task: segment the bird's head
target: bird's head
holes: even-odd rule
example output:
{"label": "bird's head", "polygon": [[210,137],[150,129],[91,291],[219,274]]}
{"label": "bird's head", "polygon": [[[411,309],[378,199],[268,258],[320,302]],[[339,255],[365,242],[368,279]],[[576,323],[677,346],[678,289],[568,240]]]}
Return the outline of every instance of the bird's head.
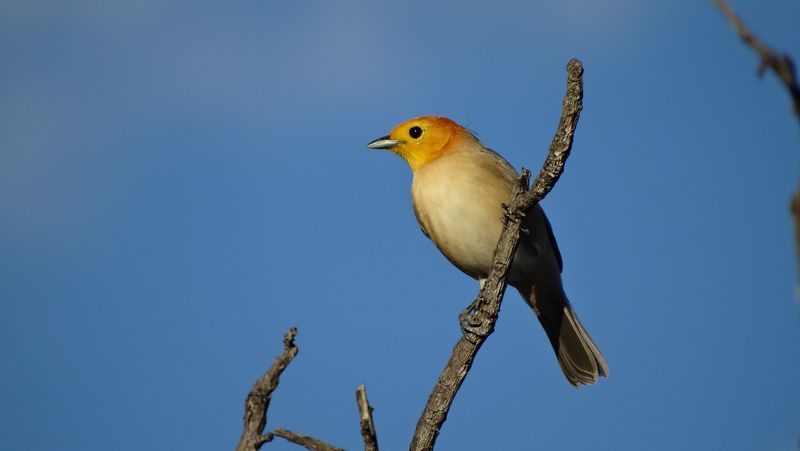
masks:
{"label": "bird's head", "polygon": [[387,135],[374,140],[367,144],[368,149],[388,149],[404,158],[414,172],[426,164],[461,146],[479,142],[474,135],[465,128],[448,118],[433,116],[425,116],[411,119],[398,125]]}

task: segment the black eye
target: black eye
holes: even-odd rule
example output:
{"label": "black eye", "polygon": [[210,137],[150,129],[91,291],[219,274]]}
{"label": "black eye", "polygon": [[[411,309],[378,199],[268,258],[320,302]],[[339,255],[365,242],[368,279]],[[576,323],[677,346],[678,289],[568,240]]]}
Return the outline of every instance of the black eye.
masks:
{"label": "black eye", "polygon": [[421,136],[423,131],[422,130],[419,126],[414,126],[409,129],[409,135],[413,138],[415,139],[420,137]]}

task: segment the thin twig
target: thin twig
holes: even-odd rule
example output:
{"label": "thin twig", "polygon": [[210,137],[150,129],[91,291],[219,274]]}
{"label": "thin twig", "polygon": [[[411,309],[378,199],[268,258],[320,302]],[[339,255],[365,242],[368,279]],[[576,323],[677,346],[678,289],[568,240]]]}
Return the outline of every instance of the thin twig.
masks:
{"label": "thin twig", "polygon": [[[786,54],[780,55],[751,32],[733,8],[724,0],[713,0],[732,25],[743,42],[752,48],[761,61],[758,70],[759,77],[763,74],[767,68],[772,69],[787,89],[792,100],[793,110],[799,122],[800,120],[800,87],[798,83],[793,60]],[[798,189],[792,197],[790,204],[790,211],[793,219],[795,234],[796,251],[798,262],[800,262],[800,189]]]}
{"label": "thin twig", "polygon": [[294,338],[297,334],[297,328],[291,327],[284,336],[284,349],[282,354],[276,358],[272,366],[254,384],[245,402],[244,429],[236,450],[241,451],[258,451],[264,443],[272,440],[272,434],[262,435],[266,422],[269,405],[273,391],[277,388],[281,374],[298,353],[298,349],[294,342]]}
{"label": "thin twig", "polygon": [[493,332],[506,286],[506,276],[519,239],[521,222],[526,212],[537,202],[543,199],[559,179],[572,146],[574,131],[582,108],[583,86],[582,76],[583,72],[582,62],[573,58],[567,65],[567,91],[563,101],[561,118],[546,160],[531,189],[527,189],[531,172],[524,169],[513,190],[512,199],[505,209],[504,228],[495,251],[493,268],[472,306],[461,315],[462,335],[454,347],[452,353],[433,390],[419,419],[410,447],[411,451],[432,450],[440,429],[447,417],[450,407],[474,360],[475,356],[488,336]]}
{"label": "thin twig", "polygon": [[308,449],[314,451],[346,451],[341,448],[336,447],[315,438],[298,434],[285,429],[279,428],[272,432],[276,435],[296,444],[303,446]]}
{"label": "thin twig", "polygon": [[724,14],[735,29],[740,38],[755,51],[760,59],[760,65],[758,69],[758,74],[762,75],[767,68],[772,69],[783,83],[788,91],[792,99],[794,113],[800,120],[800,88],[797,81],[794,63],[788,55],[780,55],[762,41],[748,29],[740,17],[728,4],[725,0],[714,0],[714,2]]}
{"label": "thin twig", "polygon": [[369,404],[365,385],[362,384],[357,387],[356,394],[356,400],[359,411],[361,434],[363,438],[365,451],[378,451],[378,446],[376,432],[372,414],[373,409]]}

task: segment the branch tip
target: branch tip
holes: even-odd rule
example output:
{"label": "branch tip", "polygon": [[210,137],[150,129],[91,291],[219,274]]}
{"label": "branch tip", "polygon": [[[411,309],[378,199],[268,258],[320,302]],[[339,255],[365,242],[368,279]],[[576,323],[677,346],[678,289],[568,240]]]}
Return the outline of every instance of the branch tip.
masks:
{"label": "branch tip", "polygon": [[365,451],[378,451],[377,435],[372,414],[373,410],[368,401],[365,384],[360,384],[356,390],[356,400],[360,416],[360,424],[361,434],[363,439]]}
{"label": "branch tip", "polygon": [[262,435],[267,419],[267,414],[272,394],[279,384],[280,376],[298,353],[298,349],[293,340],[298,332],[296,327],[292,327],[286,333],[283,340],[284,348],[282,354],[276,357],[272,365],[254,384],[245,401],[244,428],[237,447],[237,451],[258,451],[265,442],[272,441],[272,433]]}

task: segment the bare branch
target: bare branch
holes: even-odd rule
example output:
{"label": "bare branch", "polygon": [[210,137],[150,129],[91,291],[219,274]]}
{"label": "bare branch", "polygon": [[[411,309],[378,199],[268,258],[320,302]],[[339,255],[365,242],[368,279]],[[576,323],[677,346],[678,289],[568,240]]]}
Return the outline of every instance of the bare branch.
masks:
{"label": "bare branch", "polygon": [[783,83],[788,91],[792,99],[794,113],[800,120],[800,88],[797,81],[794,64],[791,58],[787,55],[780,55],[762,41],[750,31],[736,12],[729,6],[725,0],[714,0],[714,2],[724,14],[735,29],[740,38],[753,49],[760,59],[760,64],[758,72],[761,76],[767,68],[772,69]]}
{"label": "bare branch", "polygon": [[315,451],[345,451],[341,449],[311,437],[305,436],[280,428],[270,433],[261,435],[266,424],[267,414],[272,394],[277,387],[282,373],[296,356],[299,350],[294,342],[297,332],[297,328],[293,327],[286,332],[283,340],[284,346],[283,353],[276,358],[272,366],[254,384],[245,402],[244,430],[236,449],[238,451],[258,451],[264,444],[273,440],[275,435]]}
{"label": "bare branch", "polygon": [[[800,93],[793,60],[787,55],[779,55],[750,31],[736,12],[729,6],[725,0],[713,0],[732,25],[743,42],[750,46],[760,59],[760,64],[757,74],[762,75],[767,68],[772,69],[785,86],[791,98],[795,115],[800,122]],[[798,261],[800,261],[800,189],[798,189],[792,197],[790,205],[790,211],[793,219],[795,234],[796,250]]]}
{"label": "bare branch", "polygon": [[278,436],[296,444],[303,446],[308,449],[314,451],[346,451],[341,448],[333,446],[315,438],[301,435],[285,429],[278,428],[273,432],[275,436]]}
{"label": "bare branch", "polygon": [[293,341],[297,333],[297,328],[291,327],[284,336],[284,349],[282,354],[276,358],[271,368],[255,382],[245,402],[244,429],[236,450],[241,451],[258,451],[264,443],[272,440],[272,434],[262,435],[266,422],[267,412],[273,391],[277,388],[281,374],[298,353],[298,349]]}
{"label": "bare branch", "polygon": [[362,384],[357,387],[356,394],[356,401],[359,409],[361,434],[363,438],[365,451],[378,451],[378,446],[375,426],[372,415],[373,408],[369,404],[365,385]]}
{"label": "bare branch", "polygon": [[450,358],[431,393],[417,425],[410,447],[412,451],[432,450],[440,429],[446,419],[455,396],[470,368],[478,351],[488,336],[493,332],[506,286],[506,276],[518,242],[522,218],[535,203],[543,199],[559,179],[572,146],[574,132],[582,108],[583,86],[582,76],[583,72],[582,62],[573,58],[567,65],[567,91],[563,101],[561,118],[543,167],[536,179],[532,188],[528,190],[530,172],[524,169],[513,190],[511,202],[507,205],[504,220],[504,228],[495,251],[493,269],[483,285],[475,302],[461,314],[462,336],[454,347]]}

